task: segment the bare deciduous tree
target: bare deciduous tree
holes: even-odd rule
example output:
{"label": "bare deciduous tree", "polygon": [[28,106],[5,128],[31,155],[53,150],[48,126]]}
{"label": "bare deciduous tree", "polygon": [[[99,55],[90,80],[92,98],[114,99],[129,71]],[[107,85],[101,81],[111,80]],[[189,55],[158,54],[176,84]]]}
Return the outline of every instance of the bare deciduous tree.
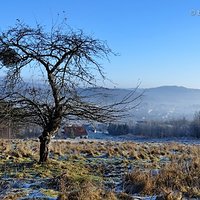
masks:
{"label": "bare deciduous tree", "polygon": [[[81,31],[74,31],[65,24],[54,26],[50,31],[46,31],[44,26],[39,25],[32,27],[18,21],[15,26],[1,33],[0,38],[0,57],[1,65],[0,69],[4,71],[5,75],[5,85],[1,87],[1,96],[7,101],[11,102],[16,108],[20,108],[20,112],[15,113],[19,120],[36,124],[42,127],[43,131],[40,137],[40,162],[47,162],[50,141],[52,136],[55,135],[60,127],[63,118],[75,117],[81,119],[93,120],[103,122],[114,120],[122,116],[128,104],[139,97],[133,98],[133,92],[126,96],[119,102],[108,105],[96,104],[90,101],[79,92],[78,88],[83,87],[96,87],[97,74],[100,78],[105,78],[102,67],[100,64],[101,59],[107,59],[112,52],[105,42],[99,40],[85,34]],[[36,75],[42,77],[42,82],[35,81],[31,83],[24,80],[23,71],[29,69],[34,71]]]}

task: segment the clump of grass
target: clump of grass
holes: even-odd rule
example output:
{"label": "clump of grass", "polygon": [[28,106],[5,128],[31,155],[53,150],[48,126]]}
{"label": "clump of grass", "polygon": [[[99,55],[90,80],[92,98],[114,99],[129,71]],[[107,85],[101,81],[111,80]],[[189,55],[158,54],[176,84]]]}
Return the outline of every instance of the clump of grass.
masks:
{"label": "clump of grass", "polygon": [[42,189],[41,192],[45,195],[49,197],[56,198],[58,197],[59,193],[60,192],[50,189]]}
{"label": "clump of grass", "polygon": [[10,193],[4,196],[3,199],[4,200],[17,200],[26,195],[26,193],[24,192],[13,192],[11,193]]}
{"label": "clump of grass", "polygon": [[166,191],[162,191],[164,192],[162,194],[157,196],[156,199],[157,200],[182,200],[183,198],[183,196],[181,192]]}
{"label": "clump of grass", "polygon": [[124,184],[124,191],[129,194],[141,193],[142,194],[151,194],[154,188],[154,184],[153,181],[148,173],[142,173],[141,171],[137,170],[136,170],[131,173],[126,175],[125,177]]}
{"label": "clump of grass", "polygon": [[129,156],[130,158],[135,160],[139,160],[138,154],[137,151],[133,150],[131,152],[130,150]]}
{"label": "clump of grass", "polygon": [[9,154],[12,148],[12,142],[10,140],[2,139],[0,143],[0,152],[5,155],[5,154]]}
{"label": "clump of grass", "polygon": [[78,179],[75,177],[71,176],[67,174],[63,174],[60,178],[60,194],[58,198],[60,200],[118,200],[116,194],[110,191],[105,191],[101,183],[93,180],[89,177],[86,176],[81,178],[82,179]]}
{"label": "clump of grass", "polygon": [[99,200],[102,198],[100,198],[102,190],[97,187],[92,181],[87,178],[81,179],[83,180],[78,180],[75,178],[67,174],[63,174],[61,177],[60,182],[60,190],[61,194],[59,198],[61,200],[90,200],[94,199]]}
{"label": "clump of grass", "polygon": [[[158,194],[164,193],[165,196],[167,196],[166,199],[173,198],[169,196],[175,196],[174,193],[175,191],[179,192],[179,197],[181,193],[182,194],[187,197],[200,197],[200,159],[198,158],[188,160],[184,160],[180,158],[179,160],[175,160],[170,163],[167,163],[164,167],[159,170],[158,174],[154,175],[149,171],[136,170],[126,175],[124,181],[124,192],[132,194],[136,193],[145,194]],[[171,191],[169,192],[162,192],[164,191]]]}
{"label": "clump of grass", "polygon": [[118,200],[134,200],[136,199],[126,193],[122,192],[117,195]]}
{"label": "clump of grass", "polygon": [[159,174],[156,178],[156,185],[158,185],[163,188],[167,188],[172,190],[173,191],[178,191],[182,192],[185,196],[196,197],[196,196],[200,197],[200,158],[195,158],[197,159],[192,159],[187,161],[181,160],[167,164],[164,168],[162,168]]}
{"label": "clump of grass", "polygon": [[[102,199],[101,200],[119,200],[117,197],[117,195],[114,192],[110,191],[104,193],[102,196]],[[120,200],[122,200],[120,199]]]}
{"label": "clump of grass", "polygon": [[81,153],[82,154],[84,154],[89,157],[95,157],[95,153],[92,148],[86,148],[82,150]]}

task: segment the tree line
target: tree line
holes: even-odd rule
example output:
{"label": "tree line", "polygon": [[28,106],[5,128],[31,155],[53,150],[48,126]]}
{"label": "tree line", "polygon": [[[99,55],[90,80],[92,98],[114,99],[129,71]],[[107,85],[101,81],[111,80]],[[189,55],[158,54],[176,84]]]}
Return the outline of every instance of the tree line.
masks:
{"label": "tree line", "polygon": [[140,136],[152,138],[157,138],[178,137],[189,137],[200,138],[200,112],[196,112],[192,121],[190,121],[184,118],[180,119],[176,119],[165,121],[139,121],[134,124],[135,125],[121,124],[109,124],[108,129],[108,134],[116,136],[130,134],[138,136]]}

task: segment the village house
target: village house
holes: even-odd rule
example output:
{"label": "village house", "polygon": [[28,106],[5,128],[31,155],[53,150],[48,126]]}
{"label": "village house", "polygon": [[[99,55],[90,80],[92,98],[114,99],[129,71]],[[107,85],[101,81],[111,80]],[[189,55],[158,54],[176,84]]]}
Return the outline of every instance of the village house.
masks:
{"label": "village house", "polygon": [[60,134],[58,134],[58,138],[66,139],[67,138],[88,138],[88,134],[86,128],[82,125],[78,125],[74,124],[72,125],[65,125],[62,130]]}

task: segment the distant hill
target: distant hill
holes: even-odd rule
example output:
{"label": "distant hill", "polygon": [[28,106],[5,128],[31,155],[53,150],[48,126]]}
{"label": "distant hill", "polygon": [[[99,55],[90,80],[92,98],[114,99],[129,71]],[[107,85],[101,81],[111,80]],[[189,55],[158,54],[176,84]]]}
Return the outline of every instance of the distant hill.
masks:
{"label": "distant hill", "polygon": [[[140,88],[135,92],[134,97],[136,97],[141,94],[143,94],[140,105],[136,108],[128,113],[130,114],[129,120],[162,120],[182,118],[184,117],[189,120],[193,118],[195,112],[200,111],[200,89],[193,89],[177,86],[160,86],[162,87],[150,88],[146,89]],[[125,96],[134,91],[134,89],[124,89],[114,88],[112,89],[99,87],[97,88],[79,89],[79,93],[84,96],[91,101],[97,103],[104,104],[108,104],[122,100]],[[140,100],[136,101],[138,102],[133,102],[131,106],[136,105]],[[46,87],[39,83],[37,84],[41,88]],[[0,76],[0,82],[3,80]]]}
{"label": "distant hill", "polygon": [[188,119],[192,119],[196,111],[200,111],[200,90],[198,89],[191,89],[183,87],[173,86],[163,86],[161,87],[146,89],[144,95],[142,104],[141,104],[136,113],[136,116],[140,118],[161,120],[163,119],[167,119],[180,118],[184,117]]}
{"label": "distant hill", "polygon": [[[196,111],[200,111],[200,89],[191,89],[183,87],[173,86],[163,86],[159,87],[146,89],[138,89],[135,94],[135,96],[139,95],[139,94],[143,93],[143,97],[142,97],[140,105],[134,110],[129,112],[132,117],[129,119],[140,120],[164,120],[178,118],[182,118],[184,117],[188,119],[192,119]],[[89,98],[96,102],[109,103],[118,101],[134,89],[116,89],[94,88],[96,89],[88,90],[88,94]]]}

